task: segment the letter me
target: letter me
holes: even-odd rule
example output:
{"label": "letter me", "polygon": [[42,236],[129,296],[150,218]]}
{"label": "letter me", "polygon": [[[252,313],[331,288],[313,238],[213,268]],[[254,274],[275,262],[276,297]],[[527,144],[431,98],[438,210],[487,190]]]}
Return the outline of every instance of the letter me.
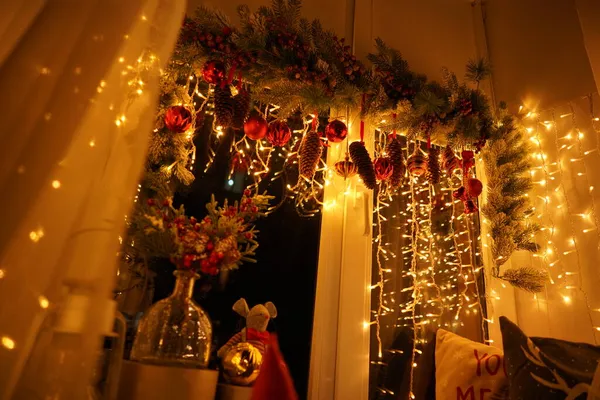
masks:
{"label": "letter me", "polygon": [[471,385],[464,394],[459,386],[458,388],[457,386],[457,400],[475,400],[475,394],[473,386]]}

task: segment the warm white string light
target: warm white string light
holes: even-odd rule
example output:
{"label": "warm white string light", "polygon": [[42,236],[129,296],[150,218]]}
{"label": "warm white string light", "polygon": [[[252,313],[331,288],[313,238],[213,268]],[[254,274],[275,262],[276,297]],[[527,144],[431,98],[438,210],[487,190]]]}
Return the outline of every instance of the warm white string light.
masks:
{"label": "warm white string light", "polygon": [[[553,287],[558,290],[559,297],[565,305],[573,305],[572,291],[576,290],[580,292],[585,303],[589,320],[596,340],[594,323],[588,297],[583,286],[583,268],[581,256],[580,235],[589,233],[594,230],[598,231],[593,192],[588,175],[590,171],[587,158],[593,153],[597,153],[597,149],[586,151],[583,145],[585,134],[578,125],[573,104],[568,104],[570,112],[560,115],[560,120],[570,116],[571,128],[563,132],[559,127],[555,110],[549,110],[550,118],[543,120],[542,113],[534,111],[526,111],[523,120],[529,138],[536,146],[536,150],[532,155],[533,162],[530,173],[534,183],[534,189],[530,198],[534,202],[535,222],[541,223],[542,227],[539,237],[543,244],[540,255],[536,257],[548,271]],[[586,186],[590,210],[584,211],[576,210],[569,197],[569,192],[565,185],[565,180],[568,175],[580,180]],[[557,235],[556,213],[564,210],[568,232],[566,240],[566,249],[562,250],[562,237]],[[545,144],[555,148],[557,160],[552,160],[544,149]],[[575,257],[575,268],[569,268],[568,257]],[[593,227],[578,228],[579,223],[592,223]],[[534,295],[533,299],[540,303],[539,296]],[[548,301],[548,289],[546,289],[546,301]],[[551,135],[542,135],[546,131]],[[568,282],[575,278],[577,282]]]}

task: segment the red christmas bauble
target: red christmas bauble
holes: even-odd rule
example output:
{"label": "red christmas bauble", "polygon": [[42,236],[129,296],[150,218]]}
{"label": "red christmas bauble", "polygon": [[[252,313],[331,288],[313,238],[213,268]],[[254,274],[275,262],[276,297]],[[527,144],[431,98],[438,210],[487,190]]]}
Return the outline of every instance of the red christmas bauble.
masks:
{"label": "red christmas bauble", "polygon": [[285,121],[276,120],[270,123],[268,127],[266,138],[273,146],[277,147],[281,147],[288,143],[291,138],[291,130]]}
{"label": "red christmas bauble", "polygon": [[475,165],[474,152],[469,150],[463,150],[462,153],[462,166],[463,170],[468,171],[471,167]]}
{"label": "red christmas bauble", "polygon": [[393,171],[393,166],[391,161],[389,157],[378,157],[374,162],[374,168],[377,180],[381,181],[385,181],[392,175]]}
{"label": "red christmas bauble", "polygon": [[473,197],[477,197],[482,193],[483,189],[483,185],[481,181],[475,178],[470,178],[467,183],[468,191],[469,196]]}
{"label": "red christmas bauble", "polygon": [[164,121],[166,128],[175,133],[181,133],[187,131],[191,127],[192,121],[192,116],[189,110],[183,106],[171,106],[166,112],[164,117]]}
{"label": "red christmas bauble", "polygon": [[326,126],[325,131],[326,136],[329,142],[338,143],[343,141],[347,137],[348,131],[347,127],[345,123],[339,120],[333,120]]}
{"label": "red christmas bauble", "polygon": [[221,83],[223,79],[225,79],[226,75],[225,66],[223,62],[212,60],[214,61],[209,61],[205,63],[202,71],[202,75],[205,81],[210,84],[217,84]]}
{"label": "red christmas bauble", "polygon": [[255,114],[248,118],[244,124],[244,132],[247,137],[252,140],[259,140],[265,137],[268,127],[267,122],[261,115]]}

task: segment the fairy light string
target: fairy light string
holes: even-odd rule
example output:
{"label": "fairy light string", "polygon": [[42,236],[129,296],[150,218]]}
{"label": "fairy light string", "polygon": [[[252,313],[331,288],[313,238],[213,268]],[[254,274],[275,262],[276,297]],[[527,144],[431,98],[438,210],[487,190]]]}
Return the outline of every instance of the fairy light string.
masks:
{"label": "fairy light string", "polygon": [[[587,294],[581,285],[582,283],[581,279],[582,269],[580,254],[578,241],[576,237],[576,230],[574,220],[575,215],[564,184],[564,172],[561,159],[562,151],[566,148],[562,146],[559,147],[559,134],[556,121],[555,111],[551,110],[552,120],[552,125],[554,129],[555,144],[557,151],[558,159],[557,163],[559,172],[560,186],[563,196],[567,212],[567,218],[571,236],[571,241],[576,258],[576,262],[580,283],[579,289],[583,296],[588,312],[588,316],[592,327],[593,327],[593,319],[590,310],[589,300]],[[570,304],[570,296],[563,296],[565,303]],[[594,340],[597,345],[595,333],[592,329]],[[567,138],[568,134],[564,137]]]}
{"label": "fairy light string", "polygon": [[409,177],[410,190],[411,208],[411,243],[412,257],[410,267],[410,273],[413,279],[413,285],[411,311],[413,337],[410,369],[409,394],[411,398],[414,398],[413,388],[414,378],[414,371],[416,364],[418,335],[417,328],[417,316],[416,312],[420,295],[420,288],[417,275],[417,264],[419,225],[417,221],[417,204],[414,178]]}
{"label": "fairy light string", "polygon": [[[482,302],[482,297],[479,288],[478,279],[476,275],[476,271],[475,266],[477,262],[477,255],[473,248],[478,244],[479,240],[474,238],[472,216],[467,216],[466,220],[470,257],[471,263],[470,270],[473,280],[465,282],[465,284],[473,283],[475,289],[476,301],[468,306],[470,308],[476,306],[478,306],[480,314],[481,333],[484,340],[486,340],[486,320],[484,319],[485,313]],[[477,269],[481,272],[481,267]]]}
{"label": "fairy light string", "polygon": [[382,193],[377,193],[376,200],[376,209],[377,235],[374,241],[377,244],[376,259],[378,270],[378,276],[379,280],[375,286],[378,291],[378,297],[377,310],[375,314],[376,336],[378,347],[378,358],[382,357],[381,323],[380,319],[383,313],[383,304],[384,280],[383,263],[382,259],[383,255],[382,234],[382,230],[381,197]]}
{"label": "fairy light string", "polygon": [[[431,328],[444,327],[451,329],[465,325],[459,319],[462,314],[477,315],[481,322],[482,335],[486,335],[485,324],[493,321],[487,318],[482,304],[483,296],[479,289],[478,275],[483,268],[477,266],[477,243],[480,239],[473,231],[474,227],[469,225],[468,216],[463,214],[460,200],[453,199],[444,201],[445,196],[451,198],[453,179],[462,185],[462,175],[455,174],[448,176],[439,189],[439,201],[436,193],[437,187],[429,183],[425,176],[416,176],[409,173],[407,182],[396,191],[392,191],[384,182],[379,182],[374,211],[374,228],[376,232],[373,242],[376,259],[375,282],[370,286],[370,290],[379,290],[374,296],[372,312],[373,338],[377,341],[378,357],[373,357],[371,364],[385,368],[387,360],[381,357],[386,353],[395,354],[401,350],[383,348],[384,317],[397,309],[398,315],[394,328],[411,329],[412,340],[410,362],[411,374],[410,391],[412,395],[414,372],[421,352],[420,347],[426,343],[425,333]],[[400,251],[404,268],[391,268],[389,264],[396,256],[390,247],[391,243],[384,237],[391,231],[399,231],[399,238],[403,243]],[[385,155],[384,149],[387,136],[380,131],[376,136],[374,158]],[[401,301],[392,301],[397,291],[391,288],[387,273],[395,274],[401,288],[397,294]],[[412,153],[409,149],[418,147],[420,143],[401,136],[406,146],[402,147],[407,156]],[[434,232],[434,212],[449,221],[440,221],[435,229],[443,229],[443,235]],[[400,210],[393,212],[388,206],[396,201]],[[377,390],[383,393],[391,393],[387,387],[378,386]],[[467,257],[472,262],[463,262]]]}
{"label": "fairy light string", "polygon": [[[569,103],[572,125],[575,131],[575,137],[577,145],[578,158],[575,160],[583,162],[585,172],[583,174],[586,188],[592,188],[589,181],[589,170],[588,163],[585,157],[593,151],[586,152],[583,150],[582,139],[584,134],[579,127],[576,117],[576,114],[572,102]],[[587,191],[590,201],[590,205],[591,213],[595,227],[596,234],[599,242],[600,242],[600,232],[597,211],[596,213],[595,199],[591,189]],[[584,232],[585,233],[589,232],[588,228]]]}
{"label": "fairy light string", "polygon": [[440,287],[436,284],[436,271],[434,245],[435,239],[433,233],[433,226],[432,217],[433,207],[434,185],[430,182],[428,185],[428,201],[429,199],[427,210],[428,211],[427,224],[428,229],[427,236],[429,246],[428,253],[430,264],[428,269],[431,281],[431,284],[435,290],[436,296],[434,300],[438,305],[438,316],[441,316],[443,312],[443,305],[441,291]]}

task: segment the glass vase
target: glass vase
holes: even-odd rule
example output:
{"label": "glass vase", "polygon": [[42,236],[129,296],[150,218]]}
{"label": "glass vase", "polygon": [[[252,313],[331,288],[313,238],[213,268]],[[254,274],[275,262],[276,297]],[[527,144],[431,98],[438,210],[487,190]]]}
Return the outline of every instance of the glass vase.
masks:
{"label": "glass vase", "polygon": [[169,297],[158,302],[151,306],[141,319],[138,328],[131,353],[132,360],[144,363],[167,366],[177,366],[191,368],[204,368],[208,366],[212,336],[212,325],[205,311],[193,301],[192,296],[195,280],[200,277],[195,272],[188,270],[179,270],[174,273],[176,277],[175,289]]}

